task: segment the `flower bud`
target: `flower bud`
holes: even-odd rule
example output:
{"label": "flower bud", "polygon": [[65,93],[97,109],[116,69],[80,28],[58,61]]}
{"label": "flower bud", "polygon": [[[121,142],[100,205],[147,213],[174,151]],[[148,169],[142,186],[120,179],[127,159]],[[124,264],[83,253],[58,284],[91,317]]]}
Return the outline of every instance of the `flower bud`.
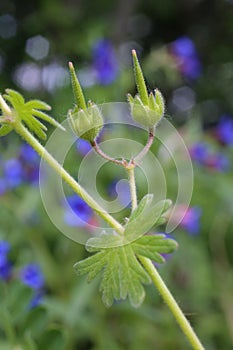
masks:
{"label": "flower bud", "polygon": [[148,94],[143,74],[142,70],[137,57],[136,51],[132,50],[135,77],[138,93],[134,98],[128,93],[128,102],[130,103],[131,111],[132,116],[135,121],[145,126],[150,128],[156,125],[164,115],[164,101],[163,97],[161,93],[158,89],[154,90],[154,95],[152,91],[148,96]]}
{"label": "flower bud", "polygon": [[84,110],[83,109],[79,109],[76,107],[68,112],[68,116],[72,127],[77,136],[83,139],[90,141],[92,141],[97,137],[103,126],[103,120],[102,115],[97,105],[89,101],[88,104],[88,108]]}
{"label": "flower bud", "polygon": [[148,101],[148,105],[145,105],[142,101],[138,94],[133,98],[129,93],[128,96],[128,102],[130,103],[131,111],[132,116],[135,121],[147,127],[152,127],[158,123],[161,119],[163,117],[164,111],[164,101],[162,95],[158,89],[156,89],[154,94],[151,92],[149,95]]}

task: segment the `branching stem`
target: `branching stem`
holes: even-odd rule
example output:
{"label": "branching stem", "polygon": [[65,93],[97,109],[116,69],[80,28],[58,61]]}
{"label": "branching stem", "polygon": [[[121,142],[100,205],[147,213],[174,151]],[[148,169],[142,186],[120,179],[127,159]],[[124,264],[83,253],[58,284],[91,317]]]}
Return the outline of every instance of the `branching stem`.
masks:
{"label": "branching stem", "polygon": [[40,143],[29,131],[21,122],[14,122],[14,128],[17,133],[34,148],[39,155],[54,169],[73,190],[101,217],[113,228],[120,234],[123,234],[124,230],[121,224],[117,221],[104,209],[98,204],[80,184],[59,164],[56,160]]}

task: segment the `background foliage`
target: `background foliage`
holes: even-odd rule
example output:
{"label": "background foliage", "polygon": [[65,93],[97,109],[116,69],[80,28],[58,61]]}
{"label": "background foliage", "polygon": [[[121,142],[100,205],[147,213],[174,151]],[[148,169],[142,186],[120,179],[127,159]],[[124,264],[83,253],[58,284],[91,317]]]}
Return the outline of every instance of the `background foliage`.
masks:
{"label": "background foliage", "polygon": [[[32,1],[9,1],[0,3],[0,91],[10,88],[17,89],[29,99],[43,99],[52,106],[52,115],[61,122],[74,102],[68,76],[67,61],[72,60],[78,68],[79,74],[86,96],[98,103],[117,101],[126,101],[126,93],[135,93],[135,88],[131,66],[131,49],[135,48],[140,56],[149,88],[159,87],[165,96],[167,103],[166,117],[179,129],[189,148],[193,161],[195,180],[191,206],[185,219],[173,234],[179,245],[179,251],[168,258],[166,264],[159,269],[208,350],[231,349],[233,341],[233,275],[232,230],[233,196],[232,183],[233,107],[232,92],[233,70],[233,4],[231,0],[213,1],[204,0],[194,1],[150,0],[108,1],[40,0]],[[73,242],[60,234],[50,221],[42,205],[37,185],[39,158],[13,134],[0,139],[0,198],[1,202],[0,229],[0,306],[1,310],[0,327],[0,349],[20,348],[25,349],[187,349],[185,340],[169,312],[152,286],[147,286],[146,300],[140,308],[134,310],[127,302],[114,304],[109,310],[104,307],[98,290],[98,281],[87,284],[85,278],[76,276],[72,267],[74,263],[87,256],[84,247]],[[115,183],[122,174],[120,170],[118,174],[107,166],[98,183],[100,192],[107,198],[115,198]],[[66,167],[74,172],[82,158],[86,145],[81,143],[71,151]],[[173,198],[175,194],[174,166],[169,162],[166,169],[169,196]],[[76,209],[82,209],[86,220],[98,220],[81,202],[75,202]],[[140,197],[145,189],[143,183],[138,185]],[[119,130],[126,137],[130,137],[128,130]],[[70,225],[79,224],[66,217]]]}

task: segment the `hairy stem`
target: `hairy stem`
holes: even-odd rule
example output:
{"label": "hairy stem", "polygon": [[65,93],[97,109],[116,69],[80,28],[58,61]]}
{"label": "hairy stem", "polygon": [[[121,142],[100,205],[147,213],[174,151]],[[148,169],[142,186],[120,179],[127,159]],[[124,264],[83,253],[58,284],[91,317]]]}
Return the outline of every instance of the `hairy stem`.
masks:
{"label": "hairy stem", "polygon": [[[205,350],[198,338],[193,329],[188,321],[174,298],[155,267],[152,263],[150,259],[140,256],[139,259],[142,264],[146,270],[149,274],[155,286],[158,290],[164,300],[173,314],[175,318],[183,332],[186,336],[194,350]],[[133,166],[128,168],[129,180],[131,197],[132,205],[132,211],[136,209],[137,205],[137,197],[135,179],[135,175],[134,171],[136,166],[131,165]]]}
{"label": "hairy stem", "polygon": [[165,302],[173,314],[177,322],[189,341],[191,345],[194,350],[204,350],[204,348],[194,331],[189,322],[183,313],[176,301],[172,295],[155,267],[149,259],[141,256],[140,255],[139,259],[146,270],[149,274],[154,284],[158,290],[162,297]]}
{"label": "hairy stem", "polygon": [[34,148],[39,155],[54,169],[73,190],[101,217],[112,227],[120,234],[123,234],[124,230],[121,224],[117,221],[104,209],[100,206],[78,182],[59,164],[56,160],[40,143],[28,130],[21,122],[14,122],[14,128],[17,133]]}
{"label": "hairy stem", "polygon": [[136,209],[137,205],[137,194],[136,190],[135,173],[135,166],[132,165],[131,167],[127,168],[129,180],[130,190],[131,197],[131,201],[132,211]]}
{"label": "hairy stem", "polygon": [[154,127],[150,128],[149,127],[148,138],[147,142],[146,144],[142,150],[141,151],[134,159],[135,164],[138,164],[141,159],[146,155],[153,143],[154,139]]}
{"label": "hairy stem", "polygon": [[108,161],[112,162],[118,165],[120,165],[124,167],[126,166],[126,162],[123,160],[121,160],[121,161],[111,157],[106,154],[101,150],[98,144],[95,140],[94,140],[90,142],[91,145],[94,149],[96,153],[100,155],[100,156]]}

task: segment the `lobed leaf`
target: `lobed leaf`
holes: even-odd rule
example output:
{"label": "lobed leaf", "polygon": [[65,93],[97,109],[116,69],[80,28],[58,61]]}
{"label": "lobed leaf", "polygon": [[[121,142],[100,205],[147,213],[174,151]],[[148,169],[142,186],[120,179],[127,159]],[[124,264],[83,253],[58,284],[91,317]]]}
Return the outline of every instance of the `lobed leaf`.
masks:
{"label": "lobed leaf", "polygon": [[[25,123],[28,128],[34,133],[35,133],[37,137],[44,140],[46,139],[46,135],[45,131],[47,131],[47,127],[40,121],[37,119],[40,119],[50,123],[51,124],[56,127],[58,127],[63,130],[65,130],[56,120],[49,116],[42,111],[47,111],[51,109],[49,105],[42,101],[38,100],[32,100],[25,103],[23,96],[15,90],[7,89],[4,97],[6,101],[10,102],[14,110],[14,116]],[[5,127],[2,131],[3,134],[8,131]]]}
{"label": "lobed leaf", "polygon": [[171,201],[167,199],[159,202],[152,206],[151,204],[153,197],[150,195],[146,195],[139,204],[138,208],[134,211],[125,227],[125,231],[124,235],[129,241],[133,241],[147,232],[151,229],[151,227],[161,221],[161,217],[163,213],[167,211],[167,210],[171,205]]}
{"label": "lobed leaf", "polygon": [[162,234],[158,234],[154,235],[146,235],[140,238],[132,243],[132,247],[134,251],[137,256],[141,255],[150,259],[158,263],[163,263],[165,260],[161,254],[167,254],[172,253],[177,249],[178,245],[176,241],[175,240],[166,238],[166,236]]}

